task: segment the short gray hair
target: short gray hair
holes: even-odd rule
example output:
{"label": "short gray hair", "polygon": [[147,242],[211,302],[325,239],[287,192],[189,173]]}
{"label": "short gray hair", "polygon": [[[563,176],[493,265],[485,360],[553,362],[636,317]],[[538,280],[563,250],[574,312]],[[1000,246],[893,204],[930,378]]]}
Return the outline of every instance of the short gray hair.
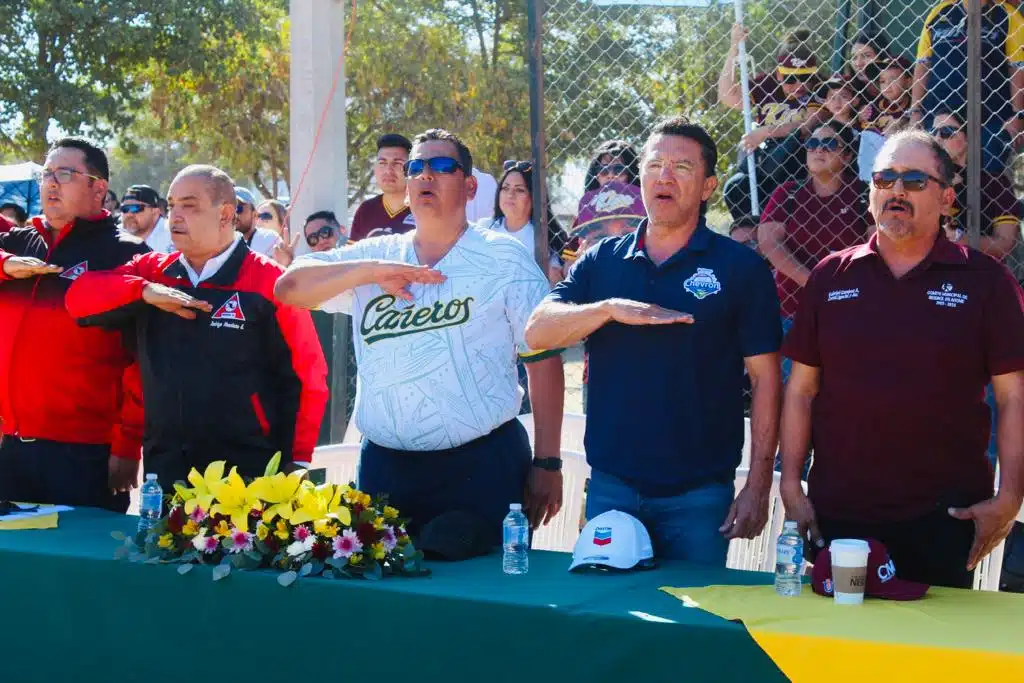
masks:
{"label": "short gray hair", "polygon": [[922,145],[930,150],[936,161],[938,168],[938,178],[948,185],[952,184],[956,171],[956,164],[942,145],[935,137],[924,131],[916,129],[912,129],[899,132],[887,139],[879,153],[879,158],[883,151],[891,149],[905,143]]}
{"label": "short gray hair", "polygon": [[233,180],[226,172],[212,165],[200,164],[193,164],[184,168],[175,176],[175,180],[185,177],[200,177],[206,179],[209,185],[210,196],[214,205],[229,204],[235,204],[236,200],[235,191],[235,184]]}

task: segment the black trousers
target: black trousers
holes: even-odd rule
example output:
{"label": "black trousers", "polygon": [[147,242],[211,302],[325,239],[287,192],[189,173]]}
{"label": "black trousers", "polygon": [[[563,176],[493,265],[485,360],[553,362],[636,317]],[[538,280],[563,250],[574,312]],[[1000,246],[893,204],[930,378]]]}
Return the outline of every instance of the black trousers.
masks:
{"label": "black trousers", "polygon": [[[966,566],[974,535],[973,521],[964,521],[949,517],[946,505],[941,505],[921,518],[893,523],[868,523],[818,518],[819,528],[827,544],[837,538],[874,538],[886,546],[895,565],[898,578],[934,585],[958,588],[971,588],[973,584],[973,572],[968,571]],[[812,555],[817,549],[806,543],[808,560],[813,561]]]}
{"label": "black trousers", "polygon": [[128,493],[112,494],[108,484],[108,461],[110,454],[110,445],[74,444],[43,440],[23,440],[17,437],[4,436],[0,446],[0,500],[103,508],[124,514],[129,504]]}
{"label": "black trousers", "polygon": [[489,525],[494,532],[493,543],[501,543],[502,521],[508,512],[510,503],[522,503],[531,466],[532,452],[527,434],[521,423],[513,419],[484,436],[452,449],[419,452],[395,450],[363,440],[360,462],[359,479],[360,489],[372,495],[384,493],[389,494],[389,502],[410,520],[409,533],[415,536],[423,526],[436,516],[449,511],[460,510],[473,513]]}

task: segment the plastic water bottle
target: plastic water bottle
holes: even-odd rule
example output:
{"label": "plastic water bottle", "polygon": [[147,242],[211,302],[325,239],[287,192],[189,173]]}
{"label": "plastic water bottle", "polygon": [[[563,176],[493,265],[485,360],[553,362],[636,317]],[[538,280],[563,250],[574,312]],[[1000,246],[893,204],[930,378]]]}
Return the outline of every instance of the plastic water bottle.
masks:
{"label": "plastic water bottle", "polygon": [[140,489],[140,504],[138,530],[138,534],[143,535],[158,522],[161,516],[162,507],[163,491],[158,482],[156,473],[149,473],[145,475],[145,480]]}
{"label": "plastic water bottle", "polygon": [[528,567],[529,523],[522,510],[521,504],[512,503],[508,514],[503,520],[503,570],[505,574],[518,575],[528,573]]}
{"label": "plastic water bottle", "polygon": [[784,597],[792,597],[799,596],[801,592],[801,577],[803,565],[803,540],[799,534],[797,522],[793,521],[785,521],[783,531],[777,542],[777,556],[774,586],[777,594]]}

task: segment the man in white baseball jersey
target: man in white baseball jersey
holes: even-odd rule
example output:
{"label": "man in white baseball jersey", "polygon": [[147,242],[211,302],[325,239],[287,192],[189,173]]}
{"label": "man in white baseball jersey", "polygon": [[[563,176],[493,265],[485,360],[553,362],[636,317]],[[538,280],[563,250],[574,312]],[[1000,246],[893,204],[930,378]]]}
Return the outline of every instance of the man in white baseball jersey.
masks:
{"label": "man in white baseball jersey", "polygon": [[[406,234],[368,238],[346,247],[299,258],[278,282],[275,291],[285,304],[352,314],[359,377],[355,406],[356,422],[364,437],[360,466],[360,486],[370,493],[388,493],[393,504],[412,519],[413,531],[443,512],[462,509],[476,514],[494,530],[496,542],[509,504],[523,502],[534,527],[556,515],[562,502],[560,435],[565,378],[559,353],[527,350],[523,336],[527,318],[548,292],[548,282],[533,258],[515,238],[467,225],[466,203],[476,192],[471,153],[455,134],[435,128],[417,137],[405,170],[416,229]],[[522,399],[517,380],[516,355],[526,360],[535,418],[535,455],[532,459],[528,436],[516,418]]]}

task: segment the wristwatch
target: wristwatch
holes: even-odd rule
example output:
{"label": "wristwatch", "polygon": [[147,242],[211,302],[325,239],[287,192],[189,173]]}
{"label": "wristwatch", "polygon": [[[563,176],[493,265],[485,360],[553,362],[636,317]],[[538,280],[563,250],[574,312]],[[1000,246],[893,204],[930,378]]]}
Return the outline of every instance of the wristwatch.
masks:
{"label": "wristwatch", "polygon": [[553,457],[549,457],[547,458],[534,458],[531,464],[535,467],[549,471],[556,472],[561,470],[562,466],[562,462],[561,458]]}

